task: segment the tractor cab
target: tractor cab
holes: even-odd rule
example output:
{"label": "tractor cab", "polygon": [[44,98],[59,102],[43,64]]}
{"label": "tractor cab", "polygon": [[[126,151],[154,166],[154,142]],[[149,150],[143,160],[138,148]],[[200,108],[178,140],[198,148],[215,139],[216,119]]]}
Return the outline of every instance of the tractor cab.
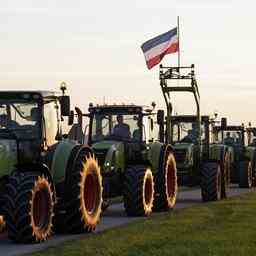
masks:
{"label": "tractor cab", "polygon": [[233,152],[234,157],[234,161],[238,162],[243,160],[243,158],[245,147],[245,129],[243,125],[239,126],[225,125],[227,126],[215,126],[213,131],[215,143],[220,143],[230,147]]}
{"label": "tractor cab", "polygon": [[147,143],[153,141],[157,126],[155,126],[156,120],[156,113],[153,112],[153,109],[146,109],[142,106],[130,105],[105,105],[103,106],[89,107],[90,119],[88,143],[91,144],[104,140],[111,141]]}
{"label": "tractor cab", "polygon": [[[147,108],[137,105],[105,105],[101,106],[89,106],[89,114],[90,120],[89,125],[88,144],[92,146],[97,158],[104,164],[106,172],[110,168],[124,170],[124,165],[131,162],[134,164],[142,162],[147,157],[143,154],[146,154],[147,149],[146,145],[158,140],[158,126],[156,121],[157,113],[154,112],[153,108]],[[115,167],[110,165],[114,160],[115,156],[119,151],[124,153],[125,158],[119,159],[120,160]]]}
{"label": "tractor cab", "polygon": [[203,158],[207,159],[207,155],[209,150],[210,136],[210,124],[211,124],[209,116],[201,116],[201,121],[199,125],[197,121],[197,116],[189,115],[177,115],[171,117],[171,141],[175,150],[175,156],[177,164],[178,170],[178,175],[185,175],[189,173],[194,164],[195,158],[198,161]]}
{"label": "tractor cab", "polygon": [[62,137],[61,130],[61,115],[69,115],[69,106],[67,106],[66,113],[60,111],[64,108],[64,101],[62,101],[63,107],[61,107],[61,96],[57,93],[54,92],[40,91],[35,92],[31,91],[0,91],[0,154],[1,158],[0,167],[1,172],[5,172],[6,175],[13,169],[14,165],[30,165],[38,162],[41,156],[41,152],[45,151]]}
{"label": "tractor cab", "polygon": [[215,126],[214,129],[215,141],[218,142],[222,143],[229,146],[238,147],[244,147],[245,145],[245,130],[244,126],[227,126],[224,128],[220,126]]}

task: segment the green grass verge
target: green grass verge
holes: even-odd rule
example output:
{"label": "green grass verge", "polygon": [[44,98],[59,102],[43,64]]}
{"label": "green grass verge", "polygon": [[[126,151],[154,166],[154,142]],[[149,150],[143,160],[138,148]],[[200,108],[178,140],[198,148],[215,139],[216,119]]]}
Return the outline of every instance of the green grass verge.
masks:
{"label": "green grass verge", "polygon": [[50,248],[43,252],[35,253],[31,255],[36,256],[56,256],[91,255],[116,255],[121,256],[156,255],[201,255],[253,255],[256,251],[256,192],[227,200],[205,204],[182,210],[176,210],[170,213],[160,214],[153,217],[137,221],[129,225],[105,231],[99,234],[92,234],[83,239],[64,243],[55,248]]}

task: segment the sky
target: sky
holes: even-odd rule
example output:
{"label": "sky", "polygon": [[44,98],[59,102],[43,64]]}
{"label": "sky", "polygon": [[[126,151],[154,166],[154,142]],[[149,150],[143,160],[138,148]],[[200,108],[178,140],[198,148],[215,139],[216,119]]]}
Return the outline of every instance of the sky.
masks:
{"label": "sky", "polygon": [[[256,60],[256,34],[254,26],[256,22],[255,9],[256,5],[253,1],[217,0],[213,1],[197,0],[157,0],[133,0],[125,1],[111,0],[107,1],[69,0],[46,0],[42,1],[26,0],[9,0],[0,2],[0,89],[11,89],[58,90],[61,81],[65,81],[68,86],[68,91],[73,105],[79,105],[86,113],[89,102],[98,103],[132,103],[144,105],[149,105],[154,100],[161,109],[164,105],[159,83],[159,68],[147,69],[142,51],[140,47],[143,42],[169,30],[176,26],[178,14],[180,18],[180,35],[181,65],[195,64],[198,83],[201,96],[201,110],[203,114],[212,114],[217,111],[219,115],[228,117],[230,123],[237,124],[250,121],[256,126],[255,110],[256,106],[255,74]],[[193,107],[192,95],[172,95],[173,103],[175,111],[181,114],[192,113]],[[166,65],[177,65],[177,55],[173,54],[165,57],[162,63]]]}

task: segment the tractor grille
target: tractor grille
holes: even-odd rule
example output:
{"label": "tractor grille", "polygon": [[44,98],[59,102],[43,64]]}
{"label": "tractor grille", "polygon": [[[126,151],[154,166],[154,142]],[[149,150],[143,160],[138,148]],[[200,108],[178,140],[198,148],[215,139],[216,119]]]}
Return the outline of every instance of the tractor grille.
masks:
{"label": "tractor grille", "polygon": [[179,163],[184,163],[186,159],[186,149],[175,149],[174,155],[175,155],[176,162]]}
{"label": "tractor grille", "polygon": [[108,151],[108,149],[95,149],[93,150],[95,154],[100,166],[103,166],[105,161],[106,155]]}

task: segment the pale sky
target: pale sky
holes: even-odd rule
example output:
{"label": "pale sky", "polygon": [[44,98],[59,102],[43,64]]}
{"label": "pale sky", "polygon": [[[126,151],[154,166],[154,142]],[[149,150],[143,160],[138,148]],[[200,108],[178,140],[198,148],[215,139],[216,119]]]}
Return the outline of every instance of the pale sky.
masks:
{"label": "pale sky", "polygon": [[[38,1],[32,0],[9,0],[0,2],[0,85],[1,89],[58,89],[60,82],[64,80],[68,84],[73,104],[80,106],[86,112],[89,102],[102,103],[104,96],[107,103],[128,103],[149,104],[155,100],[160,108],[163,103],[158,77],[158,66],[148,71],[140,47],[143,42],[169,30],[176,26],[177,15],[180,15],[181,43],[181,62],[185,65],[195,64],[199,87],[201,94],[201,105],[202,113],[212,113],[216,110],[222,115],[229,117],[230,121],[235,123],[251,121],[256,125],[256,100],[255,66],[256,68],[256,34],[254,26],[256,22],[255,7],[254,1],[217,0],[213,1],[205,0],[182,0],[172,1],[160,0],[156,1],[150,0],[109,1],[51,0]],[[191,109],[191,102],[185,97],[175,97],[173,103],[176,110],[181,114]],[[176,54],[165,56],[163,64],[172,65],[178,63]]]}

